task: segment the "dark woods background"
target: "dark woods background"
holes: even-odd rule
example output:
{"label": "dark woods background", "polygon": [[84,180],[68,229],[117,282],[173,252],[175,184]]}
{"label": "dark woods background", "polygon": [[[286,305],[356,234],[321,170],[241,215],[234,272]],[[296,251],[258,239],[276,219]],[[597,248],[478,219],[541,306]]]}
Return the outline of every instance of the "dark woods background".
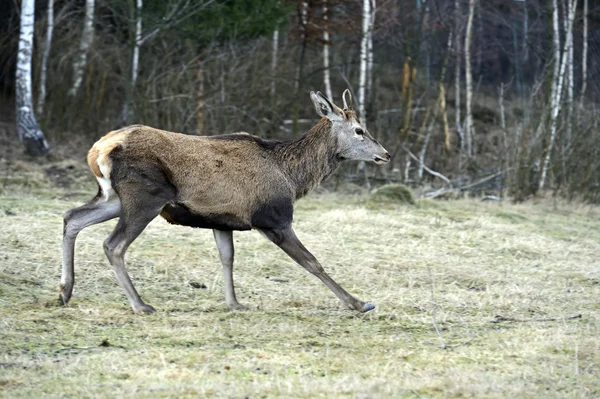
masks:
{"label": "dark woods background", "polygon": [[[504,193],[519,201],[538,192],[545,158],[550,155],[545,186],[562,195],[600,202],[600,136],[597,98],[600,93],[600,1],[588,0],[587,70],[584,75],[584,25],[583,0],[578,1],[573,24],[573,58],[568,58],[560,103],[552,105],[555,59],[552,18],[555,5],[552,0],[376,0],[373,33],[373,62],[364,102],[367,128],[394,154],[394,164],[384,169],[367,166],[366,175],[354,165],[343,168],[337,178],[360,182],[402,181],[414,185],[431,185],[458,193],[465,188]],[[312,89],[325,92],[323,46],[329,44],[329,68],[334,101],[341,105],[341,91],[350,86],[358,109],[363,0],[327,0],[326,20],[323,0],[298,1],[270,0],[145,0],[141,13],[143,42],[140,46],[139,77],[133,86],[131,78],[132,53],[135,46],[136,0],[95,0],[94,37],[88,53],[83,82],[76,95],[71,95],[73,61],[79,50],[85,10],[84,0],[56,0],[54,6],[54,32],[48,65],[46,102],[42,113],[35,116],[53,148],[77,142],[83,149],[108,131],[125,124],[140,123],[167,130],[210,135],[244,130],[268,138],[290,139],[307,130],[317,119],[307,93]],[[20,0],[3,0],[0,4],[0,102],[2,123],[14,123],[15,70],[20,22]],[[33,103],[38,94],[41,59],[46,35],[48,0],[36,1],[33,61]],[[471,91],[465,85],[465,39],[470,3],[474,3],[470,57],[472,80]],[[567,1],[557,0],[561,57],[567,36]],[[466,96],[472,95],[472,144],[469,152],[465,143]],[[555,140],[551,141],[554,106],[558,106]],[[459,99],[456,94],[456,72],[459,71]]]}

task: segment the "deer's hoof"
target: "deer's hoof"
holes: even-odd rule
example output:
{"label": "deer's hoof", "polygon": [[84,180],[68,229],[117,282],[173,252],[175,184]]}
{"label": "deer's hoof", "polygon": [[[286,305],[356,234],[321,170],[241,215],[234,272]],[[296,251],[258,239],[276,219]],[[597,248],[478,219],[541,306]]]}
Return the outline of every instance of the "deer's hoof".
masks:
{"label": "deer's hoof", "polygon": [[64,286],[66,285],[60,284],[59,300],[63,306],[67,306],[71,297],[72,293],[72,285],[69,287]]}
{"label": "deer's hoof", "polygon": [[361,312],[365,313],[371,311],[371,310],[375,309],[375,305],[369,303],[365,303],[362,308],[361,311]]}
{"label": "deer's hoof", "polygon": [[155,313],[156,311],[151,305],[145,304],[141,304],[143,305],[138,305],[133,308],[135,309],[133,309],[135,313],[144,314],[148,314]]}

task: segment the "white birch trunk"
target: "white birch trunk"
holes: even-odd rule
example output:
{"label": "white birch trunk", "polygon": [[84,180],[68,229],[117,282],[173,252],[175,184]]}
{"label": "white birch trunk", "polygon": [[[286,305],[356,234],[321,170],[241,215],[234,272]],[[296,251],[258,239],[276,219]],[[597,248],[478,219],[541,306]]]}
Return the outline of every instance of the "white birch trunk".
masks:
{"label": "white birch trunk", "polygon": [[37,122],[33,112],[32,99],[32,69],[31,65],[32,61],[34,25],[34,14],[35,0],[22,0],[21,8],[20,34],[19,38],[16,73],[16,102],[17,132],[20,139],[24,144],[27,152],[32,155],[44,155],[48,152],[49,148],[48,144]]}
{"label": "white birch trunk", "polygon": [[588,46],[588,14],[589,10],[588,6],[588,0],[583,0],[583,38],[582,61],[582,84],[580,96],[581,96],[581,105],[583,105],[583,101],[586,89],[587,89],[587,68]]}
{"label": "white birch trunk", "polygon": [[[559,23],[558,20],[558,7],[557,0],[553,0],[553,36],[555,59],[553,75],[556,79],[552,83],[552,89],[550,139],[543,162],[542,167],[539,185],[539,189],[544,189],[548,169],[550,164],[551,156],[556,138],[557,128],[557,121],[561,106],[561,98],[563,86],[563,81],[565,73],[568,56],[569,46],[568,36],[566,38],[562,55],[562,63],[561,60]],[[573,0],[568,17],[567,36],[572,34],[572,30],[573,22],[577,0]]]}
{"label": "white birch trunk", "polygon": [[[565,21],[565,28],[567,29],[566,38],[568,47],[567,70],[567,103],[568,107],[567,118],[567,146],[570,146],[572,139],[573,115],[574,84],[574,60],[573,37],[572,28],[567,27],[569,22]],[[576,11],[572,9],[573,5],[567,0],[567,7],[569,18],[571,20],[571,14]]]}
{"label": "white birch trunk", "polygon": [[333,100],[332,94],[330,73],[329,54],[329,36],[328,15],[327,0],[323,0],[323,15],[324,25],[323,38],[324,42],[323,47],[323,57],[324,79],[325,93],[327,97],[331,100]]}
{"label": "white birch trunk", "polygon": [[142,36],[142,16],[141,14],[143,6],[143,0],[136,0],[136,23],[135,40],[133,50],[131,72],[131,80],[132,90],[135,88],[138,76],[139,68],[139,60],[140,44]]}
{"label": "white birch trunk", "polygon": [[43,113],[46,94],[46,88],[47,66],[51,47],[54,23],[54,0],[48,0],[47,21],[46,39],[41,63],[40,78],[39,92],[37,100],[37,106],[36,106],[38,115],[42,115]]}
{"label": "white birch trunk", "polygon": [[85,68],[87,64],[87,55],[92,43],[94,34],[94,14],[95,0],[86,0],[85,14],[84,27],[82,32],[79,50],[73,65],[73,74],[74,78],[73,85],[69,91],[69,95],[73,96],[77,94],[82,82]]}
{"label": "white birch trunk", "polygon": [[455,18],[454,36],[455,38],[455,52],[456,56],[455,65],[455,120],[456,130],[460,140],[460,145],[461,153],[464,152],[465,141],[464,138],[461,123],[461,95],[460,91],[461,83],[461,58],[460,54],[461,50],[460,31],[461,26],[460,23],[460,4],[459,0],[455,0],[454,8]]}
{"label": "white birch trunk", "polygon": [[278,59],[279,33],[279,29],[277,29],[273,32],[272,45],[271,71],[272,76],[270,92],[271,92],[271,96],[274,96],[276,91],[276,86],[275,75],[277,67]]}
{"label": "white birch trunk", "polygon": [[471,53],[472,29],[475,10],[476,0],[469,0],[469,11],[465,37],[465,69],[466,91],[466,129],[465,133],[467,154],[470,159],[473,154],[472,142],[474,136],[474,132],[472,112],[472,97],[473,91],[472,82],[471,59]]}
{"label": "white birch trunk", "polygon": [[362,32],[361,39],[360,60],[359,83],[358,93],[359,115],[364,126],[367,120],[366,109],[366,90],[368,51],[368,36],[369,24],[371,19],[370,0],[363,0],[362,23]]}
{"label": "white birch trunk", "polygon": [[373,32],[375,24],[375,20],[376,0],[370,0],[370,10],[371,18],[369,24],[367,44],[367,82],[366,95],[367,101],[372,101],[373,74]]}

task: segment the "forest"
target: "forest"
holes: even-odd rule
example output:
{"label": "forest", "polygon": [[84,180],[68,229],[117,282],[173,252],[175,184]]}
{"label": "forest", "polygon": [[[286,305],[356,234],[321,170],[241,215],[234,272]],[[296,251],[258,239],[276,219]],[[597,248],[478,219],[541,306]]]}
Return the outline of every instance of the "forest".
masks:
{"label": "forest", "polygon": [[[339,104],[343,89],[350,88],[360,118],[393,155],[392,164],[380,170],[364,164],[342,168],[336,180],[368,186],[394,181],[427,188],[428,197],[473,191],[524,200],[547,188],[565,197],[594,202],[600,201],[600,143],[598,124],[600,5],[592,0],[511,1],[445,0],[344,1],[340,0],[283,1],[275,0],[135,0],[71,0],[25,1],[9,0],[0,5],[0,91],[3,123],[21,126],[17,133],[30,155],[43,155],[53,148],[76,142],[82,150],[108,131],[136,122],[167,130],[205,135],[244,131],[263,137],[290,140],[307,130],[315,119],[307,92],[319,90]],[[18,41],[23,16],[30,18],[30,39]],[[25,104],[27,116],[15,114]],[[20,5],[31,7],[24,15]]]}

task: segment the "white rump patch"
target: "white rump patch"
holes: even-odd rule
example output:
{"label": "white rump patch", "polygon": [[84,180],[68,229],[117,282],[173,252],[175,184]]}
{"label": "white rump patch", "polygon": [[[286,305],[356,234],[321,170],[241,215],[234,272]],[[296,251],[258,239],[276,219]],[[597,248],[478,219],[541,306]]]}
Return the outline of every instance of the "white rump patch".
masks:
{"label": "white rump patch", "polygon": [[104,177],[96,177],[101,189],[103,196],[104,201],[108,201],[114,192],[114,191],[110,182],[110,180]]}
{"label": "white rump patch", "polygon": [[112,166],[109,160],[102,152],[97,159],[97,163],[101,172],[104,177],[97,177],[98,182],[102,190],[103,195],[105,202],[111,197],[114,192],[111,184],[110,177]]}

